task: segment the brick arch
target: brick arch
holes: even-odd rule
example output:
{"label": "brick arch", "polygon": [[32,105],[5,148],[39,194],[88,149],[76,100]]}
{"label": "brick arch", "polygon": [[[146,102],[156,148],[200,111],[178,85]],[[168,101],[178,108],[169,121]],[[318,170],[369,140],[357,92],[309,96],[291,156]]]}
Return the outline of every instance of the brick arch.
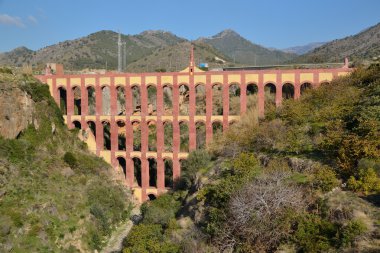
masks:
{"label": "brick arch", "polygon": [[156,88],[157,88],[158,85],[154,83],[147,83],[146,86],[146,88],[148,88],[152,86]]}
{"label": "brick arch", "polygon": [[284,82],[281,86],[282,99],[286,99],[293,98],[294,100],[295,96],[296,85],[292,82]]}
{"label": "brick arch", "polygon": [[206,84],[202,82],[199,82],[195,84],[195,115],[202,115],[202,116],[206,115],[206,113],[207,101],[206,103],[207,89]]}
{"label": "brick arch", "polygon": [[[246,112],[248,105],[257,105],[259,116],[264,116],[265,97],[270,98],[263,90],[269,83],[273,84],[273,92],[277,93],[276,105],[281,105],[282,87],[281,78],[283,73],[295,72],[295,83],[287,81],[296,88],[295,97],[301,86],[299,80],[302,73],[308,74],[308,79],[319,80],[319,74],[324,72],[333,73],[333,77],[345,70],[341,69],[334,72],[330,70],[296,70],[292,71],[274,70],[257,70],[226,72],[193,73],[193,77],[185,73],[164,73],[134,74],[114,73],[116,74],[43,76],[43,80],[50,84],[53,95],[58,103],[60,98],[56,93],[58,88],[68,91],[67,98],[72,105],[72,94],[68,88],[79,86],[77,81],[70,86],[72,78],[79,78],[83,94],[83,117],[73,117],[71,107],[66,118],[68,125],[73,126],[73,119],[81,119],[82,128],[91,128],[88,139],[92,138],[91,132],[97,133],[96,146],[92,143],[90,148],[99,155],[107,157],[111,152],[103,152],[103,141],[102,122],[108,122],[112,128],[112,157],[112,165],[116,166],[115,158],[122,157],[127,160],[128,168],[127,185],[133,187],[133,164],[131,157],[141,163],[140,177],[140,187],[136,194],[142,194],[137,198],[145,200],[148,193],[160,194],[166,190],[164,182],[164,170],[163,161],[173,161],[173,178],[180,176],[180,167],[179,160],[185,160],[190,148],[194,149],[196,145],[196,124],[206,125],[206,138],[208,142],[212,140],[214,124],[221,131],[228,129],[230,123],[238,122],[241,114]],[[125,93],[125,108],[126,114],[124,118],[118,116],[117,102],[112,101],[112,113],[106,117],[102,112],[102,97],[101,90],[106,87],[112,87],[112,99],[115,99],[115,90],[123,88]],[[152,158],[157,157],[157,172],[159,176],[157,185],[157,189],[148,188],[149,175],[141,175],[142,172],[147,171],[147,165],[146,154]],[[240,88],[240,114],[231,118],[230,104],[228,90],[233,84]],[[142,100],[146,98],[146,89],[150,87],[157,87],[157,115],[147,115],[147,102]],[[157,152],[147,151],[147,124],[156,124],[157,144]],[[206,116],[202,115],[197,110],[197,88],[204,84],[206,92]],[[188,91],[185,102],[189,104],[189,114],[179,114],[179,89],[183,84]],[[126,136],[126,152],[118,152],[116,141],[118,141],[118,134],[125,132]],[[136,140],[144,146],[139,151],[134,151],[134,128],[140,132]],[[215,102],[215,94],[219,96],[217,100],[221,113],[217,114],[213,113],[213,105],[211,101]],[[277,75],[274,80],[263,83],[266,73]],[[170,139],[172,150],[162,149],[166,139]],[[90,113],[86,105],[89,101],[96,105],[94,112]],[[131,92],[137,99],[139,108],[133,107]],[[171,96],[166,105],[162,105],[163,100],[166,95],[163,91]],[[201,82],[194,82],[189,79],[201,80],[196,78],[201,75],[207,78]],[[246,93],[249,89],[258,96],[248,98]],[[257,80],[247,79],[247,74],[254,74],[258,76]],[[148,82],[147,76],[155,76],[158,82]],[[229,82],[231,75],[238,75],[237,82]],[[187,142],[187,150],[181,150],[181,141]],[[311,80],[303,80],[303,83],[307,82],[317,87],[318,83]],[[93,94],[90,99],[86,101],[86,90]],[[224,79],[213,79],[213,75],[218,75]],[[67,85],[61,83],[58,78],[63,78]],[[103,83],[103,77],[111,80]],[[182,77],[190,78],[184,83]],[[168,106],[167,111],[163,112],[164,106]],[[167,134],[170,138],[165,137],[165,125]],[[221,89],[215,92],[215,86]],[[143,80],[136,82],[137,78]],[[117,95],[121,98],[120,91]],[[90,125],[85,124],[87,120]],[[169,78],[165,79],[166,74]]]}
{"label": "brick arch", "polygon": [[166,83],[161,84],[162,87],[165,88],[163,87],[168,87],[173,88],[173,84],[171,83],[166,82]]}
{"label": "brick arch", "polygon": [[228,121],[228,125],[230,126],[239,122],[238,120],[232,119]]}
{"label": "brick arch", "polygon": [[157,167],[158,165],[157,158],[154,157],[150,158],[147,157],[148,166],[149,172],[149,187],[157,187],[158,185],[158,174]]}
{"label": "brick arch", "polygon": [[78,129],[82,129],[82,125],[80,121],[78,120],[73,120],[72,122],[72,126],[74,126],[74,128]]}
{"label": "brick arch", "polygon": [[240,88],[241,88],[241,84],[238,82],[234,82],[236,81],[228,83],[228,87],[233,86],[231,85],[236,85]]}
{"label": "brick arch", "polygon": [[240,111],[241,103],[240,99],[241,95],[241,87],[240,83],[236,82],[231,82],[228,86],[228,91],[229,103],[228,101],[229,106],[229,110],[228,114],[231,115],[240,115]]}
{"label": "brick arch", "polygon": [[221,85],[223,88],[223,83],[219,82],[215,82],[211,84],[212,89],[214,86]]}
{"label": "brick arch", "polygon": [[[314,86],[312,82],[308,81],[302,81],[304,82],[300,83],[299,87],[300,89],[300,93],[302,96],[302,94],[305,90],[314,88]],[[307,85],[308,84],[310,85]],[[309,86],[311,87],[308,87]]]}
{"label": "brick arch", "polygon": [[164,187],[167,188],[171,188],[173,187],[174,179],[174,174],[173,161],[171,158],[165,157],[164,159],[163,157],[164,169]]}
{"label": "brick arch", "polygon": [[[138,187],[138,188],[142,187],[143,179],[144,175],[143,174],[142,161],[141,157],[138,157],[134,155],[131,157],[133,168],[133,183],[134,187]],[[139,168],[136,166],[139,165]]]}

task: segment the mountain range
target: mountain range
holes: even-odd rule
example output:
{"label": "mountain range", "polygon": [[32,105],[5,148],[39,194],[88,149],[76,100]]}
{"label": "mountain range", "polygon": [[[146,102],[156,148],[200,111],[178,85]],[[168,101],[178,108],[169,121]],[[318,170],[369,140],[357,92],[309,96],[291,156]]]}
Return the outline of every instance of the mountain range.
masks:
{"label": "mountain range", "polygon": [[344,57],[349,57],[351,61],[359,62],[375,60],[380,58],[380,23],[377,24],[362,31],[354,35],[346,37],[342,39],[338,39],[324,44],[322,46],[318,47],[311,51],[294,59],[292,62],[299,63],[311,63],[334,62],[341,62]]}
{"label": "mountain range", "polygon": [[[236,32],[230,29],[225,30],[211,37],[202,37],[194,41],[179,37],[170,32],[159,30],[149,30],[136,35],[121,35],[121,39],[125,44],[125,58],[124,71],[136,72],[157,71],[179,71],[188,65],[190,42],[195,46],[195,63],[208,63],[210,68],[229,66],[256,65],[258,66],[283,64],[304,63],[341,62],[346,56],[355,61],[368,61],[373,59],[380,58],[380,23],[355,35],[325,43],[321,42],[310,43],[303,46],[292,47],[281,50],[265,47],[254,43],[244,38]],[[0,65],[7,65],[20,67],[26,64],[31,65],[36,69],[43,69],[45,63],[50,62],[62,63],[67,70],[100,69],[117,70],[118,46],[118,33],[106,29],[74,40],[68,40],[33,51],[25,47],[20,47],[5,53],[0,53]]]}

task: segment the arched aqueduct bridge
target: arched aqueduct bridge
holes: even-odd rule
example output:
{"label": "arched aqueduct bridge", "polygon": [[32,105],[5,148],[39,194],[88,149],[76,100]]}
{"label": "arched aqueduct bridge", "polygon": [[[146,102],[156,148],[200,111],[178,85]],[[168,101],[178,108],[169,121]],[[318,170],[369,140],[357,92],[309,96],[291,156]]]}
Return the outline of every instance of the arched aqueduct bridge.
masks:
{"label": "arched aqueduct bridge", "polygon": [[132,188],[134,195],[139,201],[143,201],[167,191],[173,184],[173,180],[179,177],[181,170],[181,161],[187,158],[189,152],[202,147],[211,141],[216,131],[224,131],[249,110],[256,109],[260,117],[264,116],[265,106],[272,103],[279,107],[283,99],[298,99],[305,89],[318,87],[324,83],[328,83],[334,78],[345,75],[352,71],[346,62],[341,68],[325,69],[249,70],[227,71],[200,71],[190,60],[190,66],[181,72],[153,73],[140,73],[70,74],[64,74],[62,66],[57,64],[56,74],[51,74],[50,68],[45,75],[36,76],[43,82],[48,84],[51,94],[64,113],[64,119],[69,128],[82,128],[82,136],[91,151],[103,158],[122,174],[126,186]]}

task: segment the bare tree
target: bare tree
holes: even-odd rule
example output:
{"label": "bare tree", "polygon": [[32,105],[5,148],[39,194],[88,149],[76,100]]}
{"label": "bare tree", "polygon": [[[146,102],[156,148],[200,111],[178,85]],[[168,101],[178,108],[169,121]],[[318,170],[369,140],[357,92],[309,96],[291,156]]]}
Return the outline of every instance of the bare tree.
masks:
{"label": "bare tree", "polygon": [[[292,173],[288,171],[276,171],[264,174],[245,186],[232,197],[228,209],[228,221],[218,236],[215,241],[221,251],[228,252],[235,248],[240,244],[255,246],[253,251],[260,250],[268,250],[277,246],[281,240],[288,235],[291,229],[291,222],[288,218],[289,211],[294,212],[298,212],[304,210],[306,206],[304,190],[300,186],[290,183],[288,180]],[[247,249],[245,251],[251,251]]]}

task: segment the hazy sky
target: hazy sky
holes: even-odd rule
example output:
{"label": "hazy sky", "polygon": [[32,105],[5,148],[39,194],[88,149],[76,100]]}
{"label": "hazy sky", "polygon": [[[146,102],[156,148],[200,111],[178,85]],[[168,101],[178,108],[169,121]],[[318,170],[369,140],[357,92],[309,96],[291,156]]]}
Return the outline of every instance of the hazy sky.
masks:
{"label": "hazy sky", "polygon": [[254,0],[194,0],[190,1],[172,0],[133,0],[117,1],[109,0],[105,1],[63,0],[0,0],[0,52],[8,51],[16,47],[25,46],[34,50],[62,41],[81,37],[100,30],[119,30],[125,34],[137,34],[145,30],[158,29],[170,31],[179,36],[189,39],[195,39],[201,36],[208,37],[228,28],[232,29],[251,41],[269,47],[282,48],[316,42],[333,40],[357,33],[366,28],[380,22],[380,0],[264,0],[260,1]]}

